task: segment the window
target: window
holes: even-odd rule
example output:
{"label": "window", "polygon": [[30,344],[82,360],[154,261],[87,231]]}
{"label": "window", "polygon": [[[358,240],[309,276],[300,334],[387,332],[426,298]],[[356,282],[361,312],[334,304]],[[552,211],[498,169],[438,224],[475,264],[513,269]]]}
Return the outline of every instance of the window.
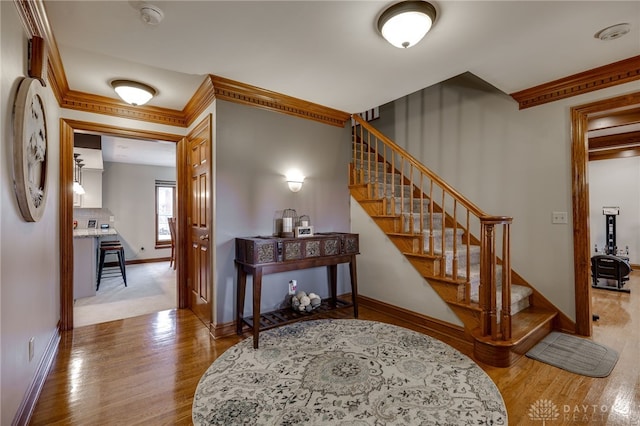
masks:
{"label": "window", "polygon": [[168,219],[174,217],[175,207],[175,195],[176,185],[175,181],[168,181],[156,180],[155,188],[156,194],[156,203],[155,207],[156,217],[156,247],[171,246],[171,236],[169,226]]}

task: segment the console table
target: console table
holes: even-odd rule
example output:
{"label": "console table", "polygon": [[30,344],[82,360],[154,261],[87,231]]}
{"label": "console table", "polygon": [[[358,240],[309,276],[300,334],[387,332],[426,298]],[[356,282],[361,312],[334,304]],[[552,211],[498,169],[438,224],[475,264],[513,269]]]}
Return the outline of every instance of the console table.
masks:
{"label": "console table", "polygon": [[[257,350],[259,342],[259,332],[293,322],[308,318],[318,312],[336,309],[353,307],[354,317],[358,318],[356,256],[359,252],[358,243],[358,234],[336,233],[321,233],[311,237],[297,238],[254,237],[236,238],[237,295],[237,305],[236,320],[237,334],[241,335],[245,323],[253,330],[253,345]],[[290,308],[286,308],[261,314],[262,276],[268,274],[327,266],[329,285],[329,297],[323,300],[320,306],[310,313],[297,312]],[[337,264],[349,263],[351,291],[351,303],[337,299]],[[253,316],[243,317],[247,275],[253,275]]]}

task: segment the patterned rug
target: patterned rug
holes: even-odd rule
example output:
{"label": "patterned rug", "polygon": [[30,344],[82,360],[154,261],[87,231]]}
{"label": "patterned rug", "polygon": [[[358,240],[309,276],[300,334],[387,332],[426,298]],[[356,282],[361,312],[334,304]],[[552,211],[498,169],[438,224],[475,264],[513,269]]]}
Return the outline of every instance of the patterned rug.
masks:
{"label": "patterned rug", "polygon": [[431,337],[403,328],[378,322],[358,320],[317,320],[297,323],[263,332],[260,336],[260,348],[254,351],[251,337],[230,348],[212,364],[200,380],[194,396],[192,416],[195,425],[387,425],[508,425],[507,414],[501,394],[485,372],[469,358],[451,347]]}

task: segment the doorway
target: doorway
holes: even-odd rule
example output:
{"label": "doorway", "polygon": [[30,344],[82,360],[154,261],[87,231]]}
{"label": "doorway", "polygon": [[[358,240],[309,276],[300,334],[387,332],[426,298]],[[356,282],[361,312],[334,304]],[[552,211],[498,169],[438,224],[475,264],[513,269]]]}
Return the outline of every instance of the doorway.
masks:
{"label": "doorway", "polygon": [[619,126],[626,124],[639,123],[638,114],[627,114],[630,110],[635,109],[640,105],[640,92],[630,94],[571,108],[572,140],[572,191],[573,213],[574,249],[575,301],[576,311],[576,333],[585,336],[592,336],[591,280],[590,273],[591,244],[590,238],[588,173],[588,131],[601,120],[602,125]]}
{"label": "doorway", "polygon": [[[184,136],[144,130],[130,129],[124,129],[119,127],[94,123],[61,119],[60,130],[60,252],[60,274],[61,330],[70,330],[74,328],[73,313],[73,255],[73,194],[73,149],[75,132],[82,132],[145,140],[155,140],[176,143],[177,168],[176,173],[178,199],[184,196],[181,178],[184,161]],[[183,207],[179,204],[177,217],[180,218],[176,226],[178,238],[176,245],[176,249],[178,253],[176,274],[177,286],[177,308],[183,308],[187,306],[185,281],[183,277],[186,271],[181,263],[185,256],[180,256],[180,249],[183,245],[180,242],[183,224],[181,218],[185,217]]]}

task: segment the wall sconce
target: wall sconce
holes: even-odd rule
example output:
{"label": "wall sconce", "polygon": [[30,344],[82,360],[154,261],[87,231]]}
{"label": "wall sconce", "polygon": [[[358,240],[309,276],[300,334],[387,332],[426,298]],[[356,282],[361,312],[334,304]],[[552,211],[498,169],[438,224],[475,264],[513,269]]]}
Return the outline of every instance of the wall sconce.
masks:
{"label": "wall sconce", "polygon": [[148,102],[158,92],[153,88],[145,84],[128,80],[113,80],[110,84],[121,99],[127,103],[136,106],[142,105]]}
{"label": "wall sconce", "polygon": [[394,4],[387,8],[379,17],[377,23],[377,27],[382,36],[392,45],[399,48],[408,48],[414,46],[427,34],[436,18],[436,11],[433,5],[425,1],[419,1],[406,0]]}
{"label": "wall sconce", "polygon": [[286,175],[286,179],[289,189],[293,192],[297,192],[301,190],[305,178],[300,171],[296,170],[290,170]]}

